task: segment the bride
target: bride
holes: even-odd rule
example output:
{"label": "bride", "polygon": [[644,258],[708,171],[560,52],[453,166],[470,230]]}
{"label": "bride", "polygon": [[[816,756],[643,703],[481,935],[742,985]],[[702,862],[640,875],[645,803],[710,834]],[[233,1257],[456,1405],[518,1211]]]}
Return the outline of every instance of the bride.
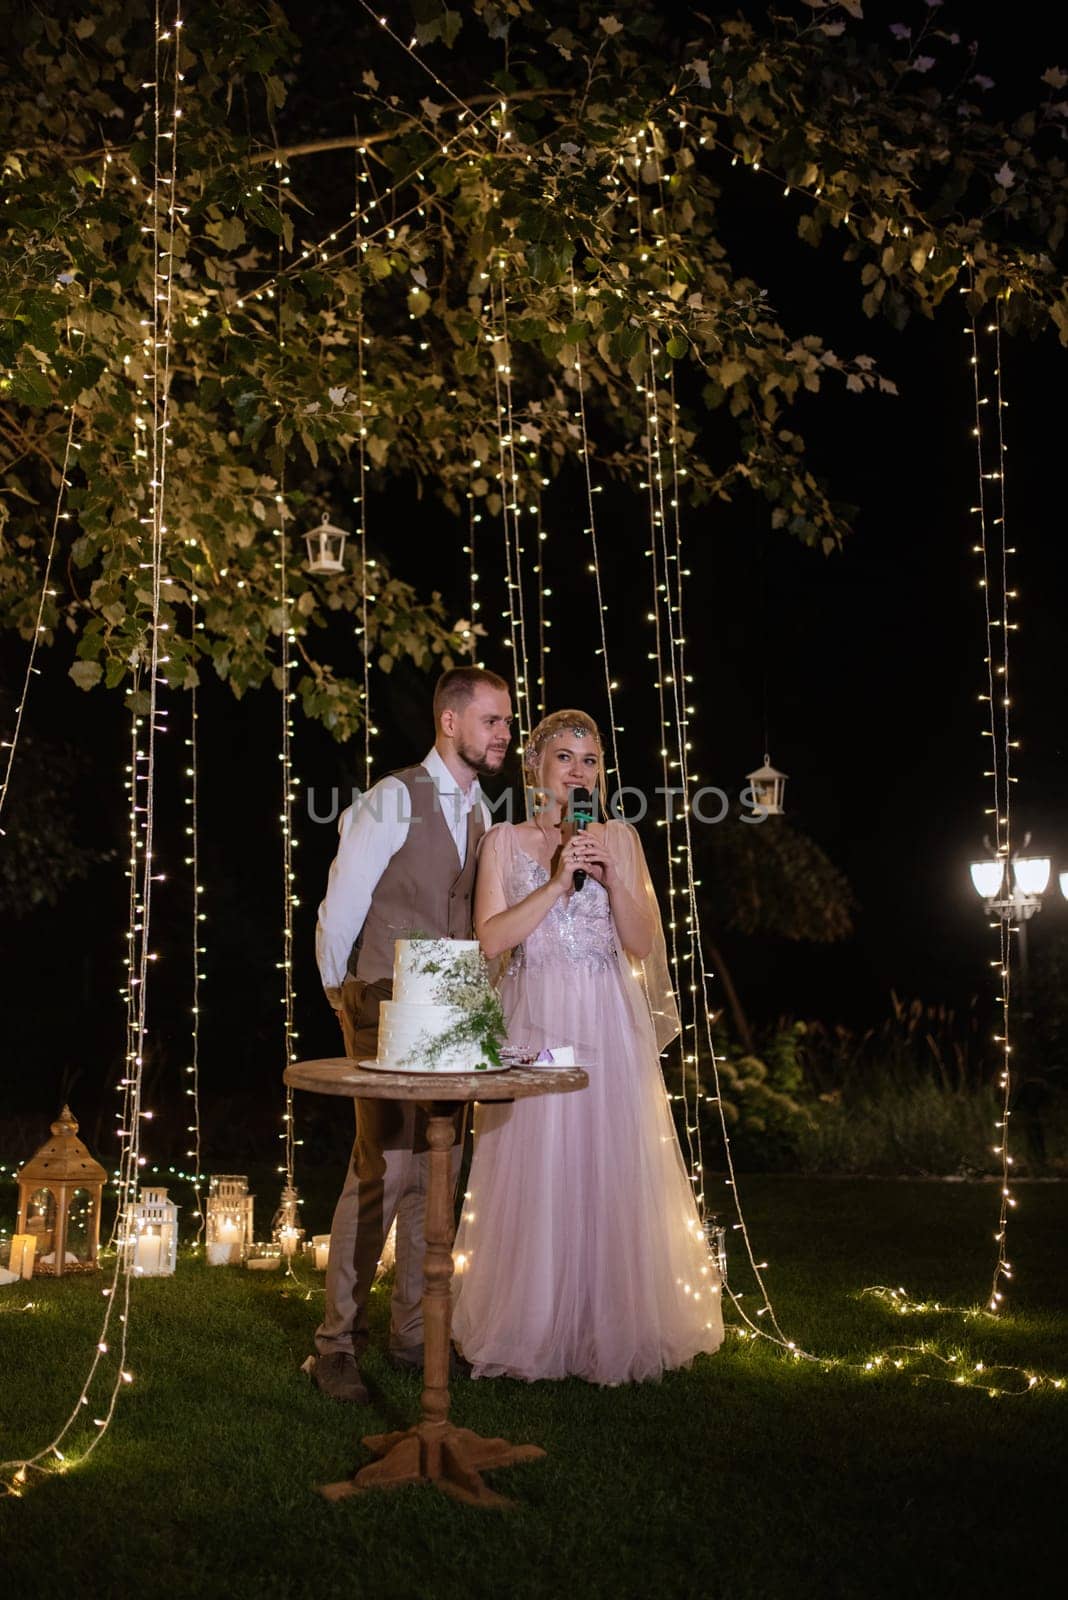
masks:
{"label": "bride", "polygon": [[[668,974],[659,914],[638,837],[628,824],[612,821],[575,833],[566,819],[569,791],[580,786],[604,794],[603,754],[597,728],[585,712],[555,712],[536,727],[524,757],[526,780],[537,798],[533,817],[518,825],[500,823],[484,836],[476,887],[475,930],[489,959],[511,951],[500,991],[511,1043],[534,1050],[569,1044],[591,1080],[582,1092],[477,1107],[473,1163],[455,1248],[453,1336],[477,1377],[507,1375],[530,1380],[575,1375],[600,1384],[652,1378],[717,1349],[723,1338],[720,1288],[681,1156],[657,1057],[680,1028]],[[588,874],[581,888],[573,884],[577,868]]]}

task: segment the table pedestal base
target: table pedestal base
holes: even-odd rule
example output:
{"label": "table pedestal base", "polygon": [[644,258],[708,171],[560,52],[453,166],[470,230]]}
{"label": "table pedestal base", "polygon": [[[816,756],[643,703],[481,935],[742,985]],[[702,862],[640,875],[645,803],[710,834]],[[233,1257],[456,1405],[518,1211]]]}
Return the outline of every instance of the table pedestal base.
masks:
{"label": "table pedestal base", "polygon": [[484,1438],[470,1430],[445,1423],[421,1423],[408,1430],[366,1437],[362,1441],[379,1459],[361,1469],[353,1479],[322,1486],[319,1492],[332,1502],[376,1488],[392,1488],[427,1481],[464,1503],[488,1507],[508,1508],[513,1502],[489,1488],[481,1478],[480,1471],[543,1458],[546,1452],[536,1445],[514,1445],[501,1438]]}

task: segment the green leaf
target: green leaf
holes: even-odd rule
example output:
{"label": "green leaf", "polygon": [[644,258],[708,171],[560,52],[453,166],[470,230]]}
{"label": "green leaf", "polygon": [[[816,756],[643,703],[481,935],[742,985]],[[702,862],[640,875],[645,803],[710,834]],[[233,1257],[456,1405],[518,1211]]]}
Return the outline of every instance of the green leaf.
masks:
{"label": "green leaf", "polygon": [[209,237],[215,240],[224,252],[231,252],[243,247],[247,241],[246,226],[239,216],[234,215],[215,222],[208,223],[205,230]]}
{"label": "green leaf", "polygon": [[103,676],[103,670],[99,662],[80,660],[74,662],[69,669],[69,675],[78,687],[84,690],[88,690],[96,686],[101,680]]}

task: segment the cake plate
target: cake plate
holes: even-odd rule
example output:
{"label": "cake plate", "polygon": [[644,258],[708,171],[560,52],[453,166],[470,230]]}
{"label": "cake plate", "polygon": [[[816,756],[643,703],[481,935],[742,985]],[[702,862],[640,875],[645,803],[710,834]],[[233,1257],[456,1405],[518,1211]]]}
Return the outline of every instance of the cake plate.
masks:
{"label": "cake plate", "polygon": [[361,1060],[357,1063],[360,1068],[381,1073],[391,1073],[404,1078],[414,1077],[422,1080],[461,1076],[481,1077],[488,1073],[496,1073],[515,1070],[511,1064],[503,1063],[498,1066],[488,1066],[474,1069],[469,1073],[459,1074],[452,1072],[447,1074],[432,1068],[412,1068],[402,1069],[388,1063],[381,1063],[375,1060]]}
{"label": "cake plate", "polygon": [[426,1112],[429,1156],[423,1272],[424,1374],[420,1421],[408,1429],[364,1438],[363,1442],[377,1459],[346,1480],[321,1486],[320,1492],[332,1502],[371,1490],[427,1481],[464,1503],[501,1508],[513,1503],[487,1486],[480,1474],[485,1470],[540,1458],[546,1453],[534,1444],[515,1445],[501,1438],[486,1438],[450,1422],[449,1368],[453,1223],[450,1153],[454,1140],[454,1115],[460,1105],[475,1101],[512,1101],[537,1095],[573,1092],[587,1087],[588,1075],[581,1067],[521,1066],[498,1072],[443,1073],[370,1071],[346,1057],[294,1063],[284,1071],[285,1082],[296,1089],[354,1098],[404,1100],[418,1103]]}

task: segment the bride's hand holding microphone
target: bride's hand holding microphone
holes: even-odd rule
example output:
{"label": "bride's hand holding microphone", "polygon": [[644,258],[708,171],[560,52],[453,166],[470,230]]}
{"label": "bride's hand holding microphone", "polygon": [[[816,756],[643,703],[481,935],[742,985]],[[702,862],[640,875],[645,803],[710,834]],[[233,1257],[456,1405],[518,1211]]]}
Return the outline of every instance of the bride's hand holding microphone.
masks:
{"label": "bride's hand holding microphone", "polygon": [[593,842],[580,833],[576,833],[563,844],[558,854],[555,867],[550,881],[560,897],[576,888],[575,873],[589,873],[593,862]]}

